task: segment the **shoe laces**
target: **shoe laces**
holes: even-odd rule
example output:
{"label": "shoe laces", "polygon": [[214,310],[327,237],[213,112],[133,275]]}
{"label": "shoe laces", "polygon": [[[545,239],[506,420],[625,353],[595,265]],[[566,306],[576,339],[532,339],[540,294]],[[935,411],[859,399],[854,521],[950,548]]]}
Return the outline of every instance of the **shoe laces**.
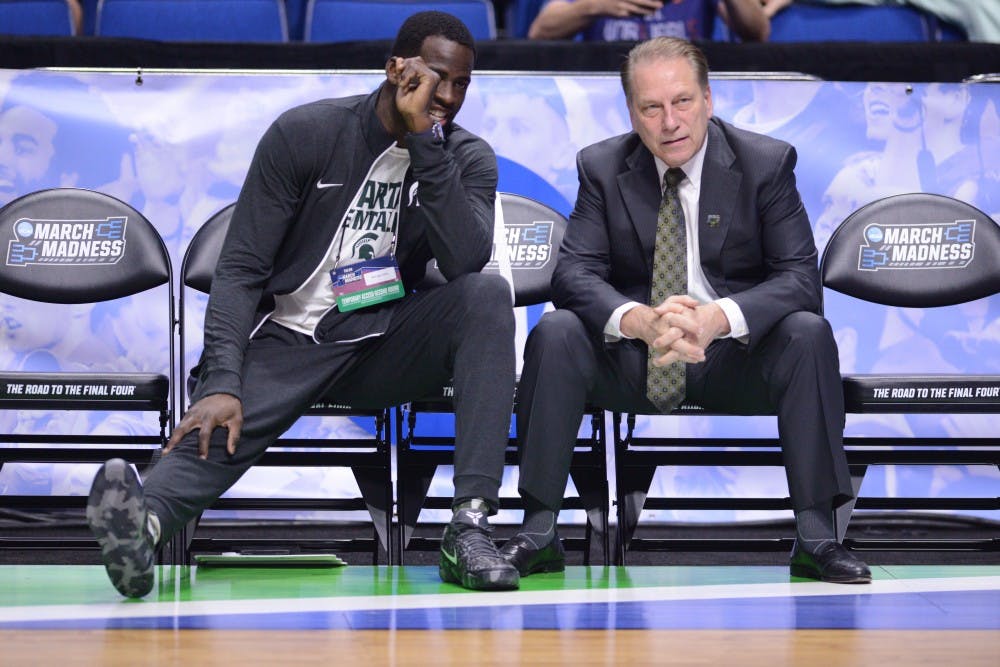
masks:
{"label": "shoe laces", "polygon": [[470,558],[487,557],[491,557],[495,558],[499,556],[497,549],[489,536],[488,531],[481,528],[468,526],[464,526],[458,537],[466,556]]}

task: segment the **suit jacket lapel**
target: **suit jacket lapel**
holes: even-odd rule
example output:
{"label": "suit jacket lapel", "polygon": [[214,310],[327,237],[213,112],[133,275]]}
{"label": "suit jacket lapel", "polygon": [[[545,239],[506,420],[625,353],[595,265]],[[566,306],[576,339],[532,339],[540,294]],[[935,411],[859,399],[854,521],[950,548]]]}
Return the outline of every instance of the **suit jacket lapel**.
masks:
{"label": "suit jacket lapel", "polygon": [[625,159],[628,170],[618,176],[619,191],[625,207],[642,249],[642,260],[645,264],[648,272],[652,273],[652,259],[655,240],[658,211],[662,196],[653,156],[640,141],[635,151]]}
{"label": "suit jacket lapel", "polygon": [[700,260],[704,273],[713,287],[720,296],[728,295],[721,259],[722,247],[730,226],[734,224],[733,215],[743,174],[733,168],[735,157],[721,129],[713,119],[709,124],[706,154],[704,159],[700,191],[698,228]]}

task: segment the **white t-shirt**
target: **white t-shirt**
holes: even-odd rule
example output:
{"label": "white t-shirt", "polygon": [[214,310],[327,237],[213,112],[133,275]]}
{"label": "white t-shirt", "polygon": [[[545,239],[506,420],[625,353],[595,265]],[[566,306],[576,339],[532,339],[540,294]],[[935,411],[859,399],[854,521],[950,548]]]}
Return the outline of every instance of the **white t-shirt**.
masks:
{"label": "white t-shirt", "polygon": [[394,144],[375,160],[362,186],[355,195],[343,218],[323,261],[299,288],[288,294],[275,296],[275,309],[271,316],[272,320],[293,330],[312,336],[315,328],[323,316],[336,305],[330,273],[335,267],[353,264],[366,259],[385,256],[392,253],[400,215],[404,177],[410,164],[409,151]]}

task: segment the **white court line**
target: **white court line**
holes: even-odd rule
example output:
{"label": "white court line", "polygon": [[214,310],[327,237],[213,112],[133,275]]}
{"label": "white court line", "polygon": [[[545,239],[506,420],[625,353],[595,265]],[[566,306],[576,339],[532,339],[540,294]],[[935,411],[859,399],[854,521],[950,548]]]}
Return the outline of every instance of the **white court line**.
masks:
{"label": "white court line", "polygon": [[427,608],[499,607],[556,604],[574,604],[821,596],[832,596],[996,590],[1000,599],[1000,576],[877,580],[867,585],[847,585],[816,582],[629,588],[586,590],[360,596],[346,597],[255,599],[246,600],[183,601],[81,605],[25,606],[0,608],[0,629],[4,623],[37,621],[233,615],[418,609]]}

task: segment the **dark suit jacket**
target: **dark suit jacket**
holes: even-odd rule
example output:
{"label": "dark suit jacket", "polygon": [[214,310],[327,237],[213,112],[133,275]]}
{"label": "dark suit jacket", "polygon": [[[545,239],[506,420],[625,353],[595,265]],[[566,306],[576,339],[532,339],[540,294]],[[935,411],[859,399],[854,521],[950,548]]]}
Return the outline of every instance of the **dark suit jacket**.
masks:
{"label": "dark suit jacket", "polygon": [[[793,311],[821,311],[821,293],[816,249],[809,221],[794,182],[795,148],[784,142],[738,129],[713,117],[709,123],[700,194],[698,229],[701,262],[705,275],[720,297],[731,297],[740,307],[749,326],[751,350],[777,322]],[[589,146],[578,154],[579,193],[561,248],[552,281],[554,306],[573,310],[595,336],[600,336],[613,310],[627,301],[649,303],[653,248],[661,193],[653,156],[633,131]]]}

